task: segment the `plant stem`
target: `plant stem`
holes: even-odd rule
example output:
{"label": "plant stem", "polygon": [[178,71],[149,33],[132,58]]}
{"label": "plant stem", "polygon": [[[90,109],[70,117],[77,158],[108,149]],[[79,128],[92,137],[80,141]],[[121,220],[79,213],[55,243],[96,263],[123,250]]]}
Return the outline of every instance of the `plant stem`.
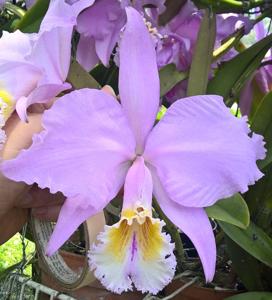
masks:
{"label": "plant stem", "polygon": [[164,213],[155,199],[154,198],[153,204],[154,208],[158,214],[160,218],[161,219],[165,222],[167,229],[172,238],[175,243],[176,253],[177,253],[176,257],[177,257],[178,266],[182,271],[183,267],[183,262],[185,259],[183,245],[181,239],[180,234],[177,229],[175,225],[170,221]]}

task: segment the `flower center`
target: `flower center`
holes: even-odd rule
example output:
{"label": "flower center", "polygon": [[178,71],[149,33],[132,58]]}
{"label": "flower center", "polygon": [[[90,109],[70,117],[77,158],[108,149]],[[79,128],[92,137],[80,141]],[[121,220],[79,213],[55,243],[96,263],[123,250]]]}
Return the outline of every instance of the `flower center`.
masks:
{"label": "flower center", "polygon": [[0,112],[1,124],[0,123],[1,128],[4,124],[1,123],[3,123],[9,118],[12,113],[14,109],[14,103],[10,94],[4,90],[0,90]]}
{"label": "flower center", "polygon": [[136,253],[141,252],[142,260],[151,260],[156,259],[160,256],[160,252],[163,245],[163,238],[161,234],[161,221],[157,219],[153,219],[150,211],[146,210],[142,207],[137,207],[135,211],[129,210],[122,211],[122,217],[119,223],[116,224],[112,229],[109,235],[108,250],[117,258],[123,260],[129,248],[131,262],[135,257]]}

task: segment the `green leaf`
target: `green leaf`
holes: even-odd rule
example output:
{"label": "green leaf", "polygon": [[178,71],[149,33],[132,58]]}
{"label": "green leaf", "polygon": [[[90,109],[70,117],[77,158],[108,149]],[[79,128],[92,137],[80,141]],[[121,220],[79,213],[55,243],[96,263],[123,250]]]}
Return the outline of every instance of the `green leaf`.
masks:
{"label": "green leaf", "polygon": [[258,162],[258,166],[262,169],[272,162],[272,117],[271,119],[272,113],[272,92],[270,92],[263,98],[256,112],[253,117],[251,125],[252,132],[253,131],[264,136],[264,137],[266,144],[265,146],[267,150],[266,158],[265,159]]}
{"label": "green leaf", "polygon": [[257,260],[238,245],[227,236],[226,235],[224,239],[227,247],[226,250],[229,255],[232,262],[232,267],[237,274],[241,280],[246,289],[250,291],[260,291],[264,290],[264,288],[262,280],[263,280],[261,272],[261,267],[264,266],[260,264],[258,260]]}
{"label": "green leaf", "polygon": [[262,229],[256,226],[252,221],[246,229],[242,229],[236,226],[220,221],[218,221],[223,231],[235,242],[246,251],[253,256],[268,266],[272,268],[272,240]]}
{"label": "green leaf", "polygon": [[246,228],[249,225],[250,221],[250,216],[248,208],[246,203],[243,198],[240,194],[235,194],[235,195],[229,198],[221,200],[216,203],[212,206],[206,208],[206,211],[209,217],[212,218],[226,222],[237,226],[242,228]]}
{"label": "green leaf", "polygon": [[248,293],[244,293],[229,297],[224,300],[272,300],[272,293],[266,292],[246,292]]}
{"label": "green leaf", "polygon": [[189,96],[203,94],[205,94],[207,89],[208,79],[212,61],[216,32],[216,15],[209,9],[207,9],[201,23],[193,56],[193,58],[190,70],[188,83],[187,94]]}
{"label": "green leaf", "polygon": [[179,72],[176,68],[174,64],[169,64],[161,69],[159,73],[160,81],[160,95],[163,96],[168,92],[178,83],[183,80],[187,78],[187,73]]}
{"label": "green leaf", "polygon": [[253,45],[236,56],[232,59],[227,62],[223,63],[217,72],[214,78],[209,82],[207,90],[207,94],[215,94],[223,96],[227,104],[231,106],[234,98],[238,96],[241,89],[253,73],[259,66],[262,60],[267,52],[271,47],[272,43],[272,33],[266,37]]}
{"label": "green leaf", "polygon": [[67,78],[67,81],[72,84],[73,88],[77,89],[86,88],[100,88],[100,86],[96,80],[87,72],[81,67],[81,65],[74,60],[73,62],[72,60]]}
{"label": "green leaf", "polygon": [[23,32],[28,33],[38,32],[42,20],[44,16],[47,11],[49,4],[50,0],[37,0],[33,6],[27,11],[22,19],[16,24],[16,28],[14,29],[18,29]]}

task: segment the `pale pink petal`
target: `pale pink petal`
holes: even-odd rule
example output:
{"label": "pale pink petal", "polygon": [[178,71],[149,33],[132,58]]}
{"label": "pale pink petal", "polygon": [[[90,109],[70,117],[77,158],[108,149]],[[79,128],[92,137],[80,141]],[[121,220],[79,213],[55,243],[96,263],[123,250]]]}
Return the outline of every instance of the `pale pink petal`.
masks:
{"label": "pale pink petal", "polygon": [[211,205],[220,199],[228,197],[239,191],[243,193],[248,190],[248,185],[252,185],[263,176],[256,164],[256,160],[265,158],[265,153],[262,138],[256,144],[256,139],[249,136],[249,129],[245,118],[235,118],[224,104],[222,98],[218,96],[205,95],[186,98],[176,101],[169,109],[161,121],[155,126],[148,139],[144,155],[146,161],[155,166],[161,181],[170,198],[177,203],[190,207],[203,207]]}
{"label": "pale pink petal", "polygon": [[206,281],[208,282],[212,281],[215,272],[216,256],[216,247],[215,240],[212,228],[206,213],[204,209],[202,208],[185,207],[178,204],[173,201],[169,198],[162,185],[155,171],[152,171],[152,175],[154,187],[154,194],[160,206],[167,217],[189,237],[194,245],[198,253],[202,263],[205,275]]}
{"label": "pale pink petal", "polygon": [[98,212],[99,211],[90,205],[90,199],[87,199],[81,196],[74,196],[76,197],[66,199],[62,207],[56,224],[53,232],[48,243],[46,250],[46,254],[50,256],[56,252],[69,238],[84,221]]}
{"label": "pale pink petal", "polygon": [[[78,18],[78,22],[77,29],[79,33],[94,39],[94,44],[97,55],[104,65],[107,66],[109,63],[110,57],[117,42],[119,40],[121,28],[125,25],[126,19],[125,12],[121,8],[119,0],[101,0],[95,2],[94,5],[85,10]],[[90,50],[94,52],[94,49]]]}
{"label": "pale pink petal", "polygon": [[10,94],[11,98],[15,101],[23,95],[27,95],[34,89],[35,89],[38,83],[42,76],[42,72],[35,66],[27,62],[23,62],[9,61],[10,62],[0,63],[0,89],[5,91]]}
{"label": "pale pink petal", "polygon": [[51,100],[61,92],[70,88],[72,86],[68,83],[64,83],[62,84],[47,84],[40,86],[39,86],[32,91],[27,97],[25,96],[20,97],[16,103],[16,110],[21,120],[26,122],[27,120],[27,109],[31,104],[38,103],[45,103]]}
{"label": "pale pink petal", "polygon": [[72,27],[76,25],[79,13],[87,7],[92,5],[94,2],[94,0],[88,0],[70,1],[71,3],[65,0],[50,1],[50,4],[46,14],[41,24],[40,28],[40,32],[48,31],[56,27]]}
{"label": "pale pink petal", "polygon": [[159,106],[159,93],[160,89],[155,49],[149,33],[141,15],[134,8],[127,8],[127,24],[120,43],[120,59],[119,88],[121,101],[136,139],[137,145],[137,153],[142,154],[146,138],[154,123]]}
{"label": "pale pink petal", "polygon": [[66,79],[68,72],[70,64],[71,50],[71,39],[73,27],[56,27],[48,31],[46,31],[40,34],[34,46],[31,54],[28,59],[36,66],[43,70],[44,74],[42,80],[39,85],[51,83],[58,84],[63,83]]}
{"label": "pale pink petal", "polygon": [[42,188],[48,187],[52,193],[60,191],[67,197],[74,197],[79,195],[92,201],[91,205],[100,209],[105,205],[105,201],[110,201],[122,186],[129,166],[127,161],[134,157],[135,142],[121,107],[115,98],[99,90],[82,89],[66,95],[56,101],[52,108],[44,113],[43,120],[44,131],[34,137],[32,146],[27,150],[23,150],[16,159],[4,162],[1,169],[7,177],[16,181],[23,181],[29,184],[37,183]]}
{"label": "pale pink petal", "polygon": [[128,209],[133,210],[140,207],[151,210],[152,204],[152,193],[153,187],[152,180],[150,172],[146,166],[145,166],[143,157],[140,156],[136,158],[133,164],[130,168],[125,179],[124,192],[123,211]]}
{"label": "pale pink petal", "polygon": [[9,61],[26,62],[26,56],[29,55],[32,49],[31,40],[37,35],[35,34],[25,34],[18,30],[14,31],[16,32],[11,33],[4,31],[2,36],[0,40],[0,64],[2,61]]}

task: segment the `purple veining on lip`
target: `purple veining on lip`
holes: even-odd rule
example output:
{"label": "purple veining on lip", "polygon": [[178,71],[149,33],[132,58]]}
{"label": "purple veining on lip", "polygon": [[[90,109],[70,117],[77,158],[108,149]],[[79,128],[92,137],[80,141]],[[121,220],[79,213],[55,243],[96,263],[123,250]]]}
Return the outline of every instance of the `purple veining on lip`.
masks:
{"label": "purple veining on lip", "polygon": [[133,236],[132,242],[131,253],[132,251],[131,255],[132,253],[131,257],[131,261],[135,260],[134,259],[135,254],[137,251],[137,243],[136,238],[136,234],[134,231]]}

